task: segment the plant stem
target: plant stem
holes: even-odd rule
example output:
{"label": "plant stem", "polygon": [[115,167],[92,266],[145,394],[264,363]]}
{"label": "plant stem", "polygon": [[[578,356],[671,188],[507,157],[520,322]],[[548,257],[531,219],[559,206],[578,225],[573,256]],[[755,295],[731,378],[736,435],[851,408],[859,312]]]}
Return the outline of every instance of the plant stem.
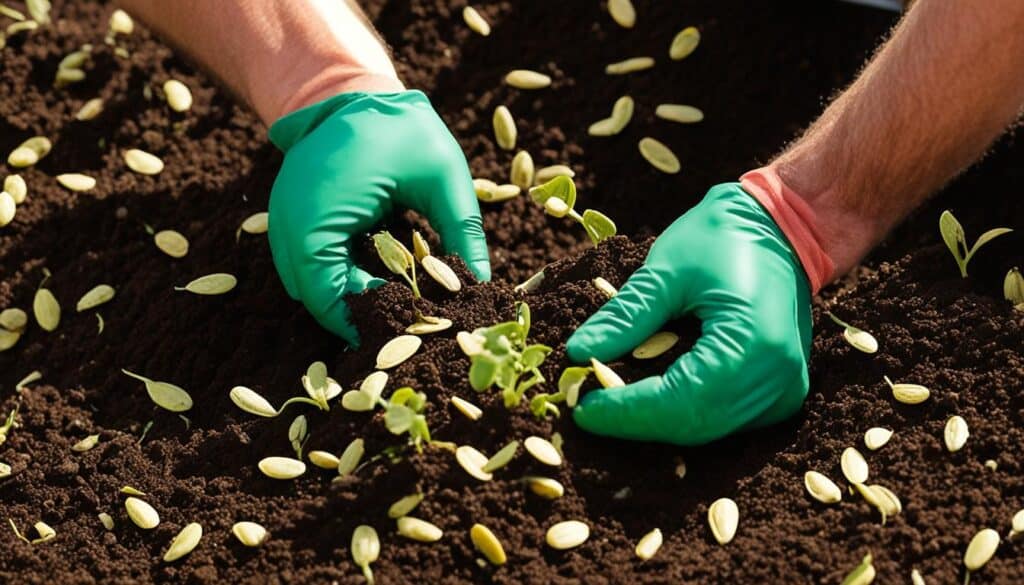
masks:
{"label": "plant stem", "polygon": [[282,413],[285,409],[288,406],[295,403],[303,403],[310,404],[317,407],[317,408],[325,411],[329,411],[329,406],[312,399],[304,397],[293,397],[285,402],[278,410],[278,414]]}

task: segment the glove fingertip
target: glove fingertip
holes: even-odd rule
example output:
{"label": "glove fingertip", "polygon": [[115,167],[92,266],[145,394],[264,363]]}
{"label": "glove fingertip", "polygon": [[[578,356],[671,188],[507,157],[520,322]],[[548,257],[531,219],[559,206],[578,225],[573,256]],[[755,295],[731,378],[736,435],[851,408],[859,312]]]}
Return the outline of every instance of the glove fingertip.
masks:
{"label": "glove fingertip", "polygon": [[469,262],[468,266],[471,271],[479,282],[490,282],[492,275],[490,263],[488,259],[483,259]]}

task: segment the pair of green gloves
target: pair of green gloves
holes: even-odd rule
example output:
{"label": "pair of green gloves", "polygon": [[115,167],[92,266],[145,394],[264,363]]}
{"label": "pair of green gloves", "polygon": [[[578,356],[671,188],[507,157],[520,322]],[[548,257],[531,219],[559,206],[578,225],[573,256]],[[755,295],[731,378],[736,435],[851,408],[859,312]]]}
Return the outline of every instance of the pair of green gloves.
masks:
{"label": "pair of green gloves", "polygon": [[[701,444],[742,429],[772,424],[798,411],[808,391],[807,362],[811,339],[810,291],[798,258],[770,215],[735,182],[714,186],[700,204],[674,222],[656,241],[645,262],[613,298],[568,339],[567,350],[572,361],[613,360],[630,351],[670,320],[692,313],[702,321],[702,337],[663,374],[621,387],[587,393],[573,412],[576,423],[583,428],[600,435],[683,444]],[[352,344],[359,343],[344,297],[384,282],[355,265],[351,257],[354,238],[369,231],[396,208],[411,208],[423,214],[440,235],[447,252],[460,255],[480,281],[490,280],[490,268],[480,212],[464,154],[423,93],[411,91],[396,93],[346,93],[289,114],[272,125],[270,138],[286,155],[271,194],[269,238],[275,264],[289,296],[302,301],[319,323]]]}

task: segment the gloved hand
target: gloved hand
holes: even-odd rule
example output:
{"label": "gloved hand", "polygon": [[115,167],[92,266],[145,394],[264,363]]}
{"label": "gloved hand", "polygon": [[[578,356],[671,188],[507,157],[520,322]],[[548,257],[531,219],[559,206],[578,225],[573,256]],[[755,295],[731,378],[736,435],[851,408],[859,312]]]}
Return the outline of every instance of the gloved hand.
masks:
{"label": "gloved hand", "polygon": [[389,93],[347,92],[281,117],[270,129],[270,140],[286,154],[273,188],[269,206],[269,237],[274,263],[290,297],[302,301],[319,323],[352,344],[359,344],[344,297],[385,282],[355,265],[351,256],[354,237],[367,232],[397,207],[410,208],[422,213],[438,232],[446,252],[460,255],[479,280],[490,280],[490,266],[478,203],[464,156],[458,144],[421,91]]}
{"label": "gloved hand", "polygon": [[593,357],[606,362],[627,353],[661,328],[666,321],[692,313],[702,321],[702,335],[691,350],[676,361],[662,376],[650,377],[619,388],[593,391],[584,396],[573,412],[577,425],[596,434],[639,440],[653,440],[684,445],[702,444],[742,429],[772,424],[797,412],[806,397],[809,383],[807,367],[811,341],[810,286],[799,258],[771,215],[736,182],[713,186],[700,204],[674,222],[655,242],[645,262],[613,298],[571,336],[566,345],[569,358],[580,363]]}

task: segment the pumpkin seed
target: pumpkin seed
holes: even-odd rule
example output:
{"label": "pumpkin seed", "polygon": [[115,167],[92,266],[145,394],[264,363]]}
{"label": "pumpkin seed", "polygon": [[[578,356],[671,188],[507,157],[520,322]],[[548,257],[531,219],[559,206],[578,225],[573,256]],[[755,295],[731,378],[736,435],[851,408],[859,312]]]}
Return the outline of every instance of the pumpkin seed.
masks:
{"label": "pumpkin seed", "polygon": [[879,427],[874,427],[865,432],[864,438],[864,442],[867,448],[873,451],[878,449],[885,445],[889,441],[893,434],[891,430]]}
{"label": "pumpkin seed", "polygon": [[592,280],[595,287],[608,298],[614,298],[618,293],[618,291],[612,284],[602,277],[597,277]]}
{"label": "pumpkin seed", "polygon": [[605,69],[606,74],[613,75],[619,75],[631,73],[652,68],[655,64],[655,60],[650,57],[635,57],[607,65]]}
{"label": "pumpkin seed", "polygon": [[661,171],[668,174],[675,174],[679,172],[681,168],[680,162],[674,153],[664,144],[650,137],[646,137],[641,139],[638,145],[641,154],[652,166]]}
{"label": "pumpkin seed", "polygon": [[350,390],[343,395],[342,400],[342,407],[347,410],[354,412],[367,412],[373,410],[377,403],[375,398],[366,393],[359,390]]}
{"label": "pumpkin seed", "polygon": [[470,537],[476,549],[479,550],[490,563],[500,566],[507,562],[507,557],[501,543],[493,532],[488,528],[482,524],[476,523],[470,528]]}
{"label": "pumpkin seed", "polygon": [[397,529],[399,534],[413,540],[426,543],[435,542],[441,539],[443,535],[442,529],[431,523],[420,519],[408,516],[403,516],[397,519]]}
{"label": "pumpkin seed", "polygon": [[40,157],[35,151],[25,147],[18,147],[12,150],[7,159],[8,165],[17,168],[22,168],[31,166],[35,164],[39,161]]}
{"label": "pumpkin seed", "polygon": [[12,174],[5,178],[3,186],[3,191],[6,191],[12,198],[15,204],[19,204],[23,203],[27,196],[27,185],[23,177],[17,174]]}
{"label": "pumpkin seed", "polygon": [[364,379],[360,386],[360,391],[369,396],[375,400],[379,398],[385,388],[389,378],[387,373],[378,371],[370,374]]}
{"label": "pumpkin seed", "polygon": [[121,369],[124,374],[143,382],[146,388],[148,394],[152,401],[159,406],[171,412],[184,412],[190,410],[193,405],[193,402],[189,394],[183,389],[175,385],[165,382],[155,381],[124,369]]}
{"label": "pumpkin seed", "polygon": [[170,79],[163,84],[163,90],[168,104],[172,110],[181,113],[189,110],[193,102],[193,97],[188,87],[183,83],[174,79]]}
{"label": "pumpkin seed", "polygon": [[947,420],[944,431],[944,440],[946,448],[950,452],[956,452],[963,448],[969,436],[969,430],[966,420],[955,414]]}
{"label": "pumpkin seed", "polygon": [[9,331],[5,329],[0,329],[0,352],[5,351],[13,347],[21,337],[22,333]]}
{"label": "pumpkin seed", "polygon": [[201,525],[197,523],[193,522],[185,526],[172,541],[168,549],[163,558],[164,562],[173,562],[187,555],[193,551],[200,542],[203,532]]}
{"label": "pumpkin seed", "polygon": [[98,444],[99,440],[99,434],[94,434],[88,436],[74,444],[71,449],[76,452],[85,452],[90,450]]}
{"label": "pumpkin seed", "polygon": [[536,291],[542,283],[544,279],[544,271],[542,270],[533,274],[525,281],[519,284],[514,287],[514,292],[521,293],[531,293]]}
{"label": "pumpkin seed", "polygon": [[662,545],[663,541],[663,536],[661,530],[656,528],[641,538],[635,548],[635,553],[637,557],[644,561],[651,559],[655,555]]}
{"label": "pumpkin seed", "polygon": [[575,520],[570,520],[557,523],[548,529],[546,535],[546,541],[549,546],[558,550],[564,550],[573,548],[582,544],[589,538],[590,532],[589,526],[583,522]]}
{"label": "pumpkin seed", "polygon": [[424,257],[431,255],[428,243],[423,237],[418,230],[412,230],[413,251],[415,259],[421,262]]}
{"label": "pumpkin seed", "polygon": [[885,486],[879,485],[873,485],[869,488],[875,493],[879,503],[879,508],[885,516],[891,517],[897,515],[902,512],[902,504],[897,495]]}
{"label": "pumpkin seed", "polygon": [[12,222],[16,214],[16,204],[12,195],[5,191],[0,192],[0,227],[4,227]]}
{"label": "pumpkin seed", "polygon": [[656,117],[670,121],[687,124],[701,122],[704,118],[704,113],[699,109],[690,105],[678,104],[661,104],[656,107],[655,113]]}
{"label": "pumpkin seed", "polygon": [[163,230],[154,234],[154,242],[157,247],[166,254],[174,258],[181,258],[188,254],[189,246],[189,242],[183,235],[174,230]]}
{"label": "pumpkin seed", "polygon": [[514,70],[508,73],[505,78],[505,83],[518,89],[529,90],[539,89],[548,87],[551,83],[551,78],[547,75],[535,71],[519,69],[520,70]]}
{"label": "pumpkin seed", "polygon": [[928,399],[930,395],[929,389],[921,385],[915,384],[895,384],[885,375],[884,380],[891,388],[894,398],[899,402],[912,405],[921,403]]}
{"label": "pumpkin seed", "polygon": [[1013,531],[1019,533],[1024,532],[1024,508],[1016,513],[1015,514],[1012,519],[1012,527]]}
{"label": "pumpkin seed", "polygon": [[218,295],[227,293],[234,289],[237,284],[237,280],[235,276],[225,273],[214,273],[197,278],[190,282],[184,287],[174,287],[178,291],[187,291],[195,294],[204,295]]}
{"label": "pumpkin seed", "polygon": [[37,22],[38,24],[45,25],[51,22],[49,14],[51,8],[51,4],[49,0],[26,0],[25,5],[28,12],[33,21]]}
{"label": "pumpkin seed", "polygon": [[984,466],[988,469],[994,472],[997,471],[998,467],[998,463],[994,460],[989,459],[985,461]]}
{"label": "pumpkin seed", "polygon": [[964,554],[963,561],[968,571],[972,572],[977,570],[984,566],[992,557],[995,553],[1000,541],[999,535],[994,529],[987,528],[978,532],[971,540]]}
{"label": "pumpkin seed", "polygon": [[633,357],[639,359],[652,359],[660,356],[675,346],[679,340],[679,336],[674,333],[666,331],[662,331],[654,334],[634,349],[632,353]]}
{"label": "pumpkin seed", "polygon": [[613,20],[618,24],[624,28],[631,29],[635,25],[636,19],[636,12],[631,0],[609,0],[608,5],[609,12]]}
{"label": "pumpkin seed", "polygon": [[913,569],[911,575],[912,585],[925,585],[925,581],[918,569]]}
{"label": "pumpkin seed", "polygon": [[487,464],[488,458],[480,452],[471,446],[465,445],[456,448],[455,455],[457,461],[463,469],[473,477],[481,481],[490,481],[494,476],[490,473],[483,471],[483,466]]}
{"label": "pumpkin seed", "polygon": [[535,174],[534,181],[535,184],[540,184],[545,183],[559,176],[565,176],[571,178],[575,177],[575,173],[568,165],[550,165],[537,170]]}
{"label": "pumpkin seed", "polygon": [[31,540],[31,544],[41,544],[55,538],[57,532],[50,526],[43,521],[39,521],[34,524],[34,528],[38,534],[37,538]]}
{"label": "pumpkin seed", "polygon": [[113,518],[107,513],[103,512],[98,514],[99,519],[104,528],[108,531],[110,531],[114,529],[115,524]]}
{"label": "pumpkin seed", "polygon": [[409,495],[399,499],[390,506],[388,510],[388,518],[395,519],[405,516],[419,505],[425,496],[421,493]]}
{"label": "pumpkin seed", "polygon": [[464,415],[471,420],[477,420],[481,417],[483,413],[481,409],[472,403],[457,396],[452,396],[450,400],[453,405],[458,410]]}
{"label": "pumpkin seed", "polygon": [[28,321],[27,314],[22,309],[14,308],[9,308],[0,312],[0,327],[9,331],[16,332],[22,331],[26,328]]}
{"label": "pumpkin seed", "polygon": [[76,305],[76,311],[80,312],[94,308],[103,304],[111,300],[115,294],[114,288],[106,284],[100,284],[90,290],[81,297]]}
{"label": "pumpkin seed", "polygon": [[5,463],[0,462],[0,479],[5,478],[11,476],[12,472],[11,466]]}
{"label": "pumpkin seed", "polygon": [[464,20],[469,28],[475,32],[483,36],[489,36],[491,29],[489,24],[478,11],[471,6],[466,5],[464,8],[462,14]]}
{"label": "pumpkin seed", "polygon": [[484,351],[483,345],[486,340],[483,336],[465,331],[460,331],[456,336],[456,341],[465,355],[471,357]]}
{"label": "pumpkin seed", "polygon": [[524,440],[524,446],[529,453],[540,462],[550,466],[560,466],[562,463],[562,458],[557,449],[547,440],[537,436],[530,436]]}
{"label": "pumpkin seed", "polygon": [[131,34],[134,28],[134,24],[132,18],[123,10],[117,9],[112,14],[109,20],[109,28],[111,32],[118,34]]}
{"label": "pumpkin seed", "polygon": [[734,501],[728,498],[722,498],[715,501],[708,509],[708,521],[713,535],[717,542],[722,545],[728,544],[734,537],[737,530],[739,515],[738,507]]}
{"label": "pumpkin seed", "polygon": [[137,149],[128,149],[123,152],[123,157],[127,165],[131,170],[144,175],[154,175],[160,173],[164,167],[163,161],[158,157],[150,153]]}
{"label": "pumpkin seed", "polygon": [[21,143],[20,147],[27,148],[35,152],[40,159],[46,156],[52,149],[52,143],[46,136],[34,136]]}
{"label": "pumpkin seed", "polygon": [[439,318],[434,322],[419,321],[409,326],[405,329],[406,333],[417,335],[425,335],[444,331],[452,327],[453,323],[451,320],[444,318]]}
{"label": "pumpkin seed", "polygon": [[560,497],[564,494],[564,488],[561,483],[554,479],[543,477],[537,477],[531,476],[524,479],[531,491],[537,495],[549,499],[556,499]]}
{"label": "pumpkin seed", "polygon": [[521,150],[514,157],[511,165],[510,182],[521,189],[527,190],[533,185],[534,175],[534,164],[531,156],[526,150]]}
{"label": "pumpkin seed", "polygon": [[40,327],[46,331],[51,332],[55,330],[59,324],[61,313],[61,309],[57,300],[51,291],[45,288],[41,288],[36,291],[33,303],[33,313]]}
{"label": "pumpkin seed", "polygon": [[0,15],[7,16],[7,17],[17,21],[25,21],[25,16],[20,12],[3,4],[0,4]]}
{"label": "pumpkin seed", "polygon": [[274,479],[285,480],[295,479],[306,472],[306,466],[304,462],[288,457],[273,456],[267,457],[259,461],[258,467],[265,475]]}
{"label": "pumpkin seed", "polygon": [[22,32],[30,32],[38,29],[39,23],[32,21],[21,21],[10,24],[6,28],[6,36],[10,37]]}
{"label": "pumpkin seed", "polygon": [[816,471],[807,471],[804,477],[804,485],[809,494],[815,499],[825,504],[832,504],[840,502],[842,498],[842,492],[839,487],[826,476]]}
{"label": "pumpkin seed", "polygon": [[244,546],[253,547],[258,547],[265,541],[269,534],[267,530],[261,525],[257,523],[249,521],[236,522],[232,527],[232,532],[235,536]]}
{"label": "pumpkin seed", "polygon": [[521,189],[517,186],[513,184],[496,185],[492,191],[485,191],[483,196],[481,196],[481,190],[477,189],[478,198],[482,201],[492,203],[502,202],[516,197],[521,193]]}
{"label": "pumpkin seed", "polygon": [[424,269],[435,281],[451,292],[458,292],[461,288],[461,282],[453,270],[445,263],[441,260],[433,256],[425,256],[421,262]]}
{"label": "pumpkin seed", "polygon": [[632,117],[635,107],[634,100],[629,96],[622,96],[614,103],[611,116],[593,124],[588,129],[588,134],[595,136],[611,136],[620,133],[630,121]]}
{"label": "pumpkin seed", "polygon": [[488,179],[479,178],[475,178],[472,180],[475,192],[479,200],[484,201],[489,201],[494,194],[498,186],[495,182]]}
{"label": "pumpkin seed", "polygon": [[160,517],[156,510],[146,502],[133,496],[125,499],[125,507],[128,515],[132,522],[141,528],[146,530],[154,528],[160,523]]}
{"label": "pumpkin seed", "polygon": [[422,345],[422,339],[414,335],[401,335],[387,342],[379,351],[376,358],[376,368],[380,370],[384,370],[392,368],[404,362],[415,354]]}
{"label": "pumpkin seed", "polygon": [[672,60],[682,60],[693,52],[699,44],[700,40],[700,31],[695,27],[690,26],[685,28],[674,37],[671,43],[669,51],[669,55]]}
{"label": "pumpkin seed", "polygon": [[544,209],[547,214],[557,218],[563,218],[572,210],[565,201],[556,197],[550,197],[543,204]]}
{"label": "pumpkin seed", "polygon": [[847,342],[853,347],[864,353],[873,354],[877,352],[879,344],[872,334],[854,327],[849,326],[844,328],[843,335]]}
{"label": "pumpkin seed", "polygon": [[144,497],[148,494],[131,486],[123,486],[119,491],[124,494],[134,496]]}
{"label": "pumpkin seed", "polygon": [[380,541],[377,532],[373,527],[366,525],[359,525],[353,532],[350,546],[350,550],[354,563],[361,568],[364,576],[370,584],[374,584],[374,578],[370,565],[378,560],[380,552]]}
{"label": "pumpkin seed", "polygon": [[604,388],[612,388],[625,386],[625,383],[619,375],[615,373],[612,369],[594,358],[591,358],[591,366],[597,379]]}
{"label": "pumpkin seed", "polygon": [[345,476],[351,474],[358,466],[365,452],[364,440],[360,438],[356,438],[347,446],[338,460],[337,469],[339,476]]}
{"label": "pumpkin seed", "polygon": [[872,563],[873,559],[871,553],[865,556],[860,564],[844,578],[841,585],[869,585],[874,580],[876,573]]}
{"label": "pumpkin seed", "polygon": [[80,192],[87,191],[95,187],[96,183],[95,178],[79,173],[64,173],[66,174],[57,175],[56,180],[63,186],[71,191]]}
{"label": "pumpkin seed", "polygon": [[307,455],[308,459],[316,466],[325,469],[336,470],[340,462],[338,457],[329,452],[320,450],[312,450]]}
{"label": "pumpkin seed", "polygon": [[84,70],[76,68],[62,68],[57,70],[55,75],[54,86],[58,88],[83,81],[86,77],[86,74]]}
{"label": "pumpkin seed", "polygon": [[254,415],[269,418],[277,417],[278,411],[264,397],[249,388],[242,386],[234,386],[228,394],[233,403],[244,411]]}
{"label": "pumpkin seed", "polygon": [[254,235],[262,234],[268,232],[269,216],[268,212],[258,212],[247,217],[242,223],[240,228],[243,232]]}
{"label": "pumpkin seed", "polygon": [[861,453],[852,447],[848,447],[843,452],[841,456],[841,468],[846,479],[852,484],[861,484],[866,482],[869,476],[869,468]]}
{"label": "pumpkin seed", "polygon": [[500,450],[485,463],[481,468],[484,473],[492,473],[504,467],[510,463],[517,453],[519,445],[519,440],[513,440]]}
{"label": "pumpkin seed", "polygon": [[495,140],[499,147],[505,150],[511,150],[515,147],[517,136],[517,129],[515,121],[509,109],[503,105],[499,105],[493,113],[492,122],[495,136]]}

